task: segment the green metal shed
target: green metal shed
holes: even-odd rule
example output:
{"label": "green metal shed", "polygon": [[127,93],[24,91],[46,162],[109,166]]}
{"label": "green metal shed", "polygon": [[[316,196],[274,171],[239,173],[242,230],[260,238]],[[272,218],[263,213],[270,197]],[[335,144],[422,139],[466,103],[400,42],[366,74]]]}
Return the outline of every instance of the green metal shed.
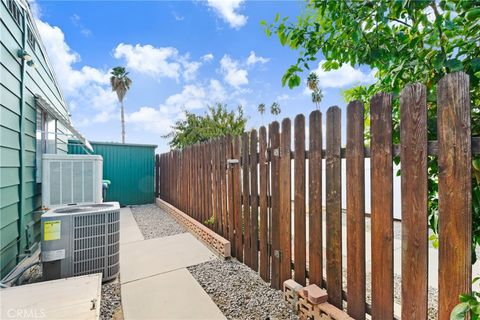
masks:
{"label": "green metal shed", "polygon": [[[156,145],[134,144],[126,144],[110,142],[90,142],[94,150],[92,154],[101,155],[103,158],[103,179],[111,181],[105,201],[118,201],[121,206],[147,204],[154,202],[154,185],[155,153]],[[68,154],[87,154],[87,151],[79,144],[69,140]]]}

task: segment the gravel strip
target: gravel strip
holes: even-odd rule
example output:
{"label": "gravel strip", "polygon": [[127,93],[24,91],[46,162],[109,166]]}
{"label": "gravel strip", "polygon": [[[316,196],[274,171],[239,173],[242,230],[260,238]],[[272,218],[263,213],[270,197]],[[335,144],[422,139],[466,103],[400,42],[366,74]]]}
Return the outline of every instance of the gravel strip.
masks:
{"label": "gravel strip", "polygon": [[37,282],[41,282],[42,280],[42,276],[43,276],[41,264],[37,264],[31,268],[27,271],[26,272],[20,280],[21,282],[22,280],[22,285],[35,283]]}
{"label": "gravel strip", "polygon": [[145,239],[165,237],[187,232],[188,231],[172,217],[153,204],[148,205],[132,206],[131,209],[133,215]]}
{"label": "gravel strip", "polygon": [[121,312],[121,302],[120,287],[121,289],[120,282],[116,279],[110,282],[102,284],[102,296],[100,314],[100,319],[105,320],[114,319],[118,319]]}
{"label": "gravel strip", "polygon": [[243,264],[234,259],[222,260],[216,259],[214,260],[193,266],[187,268],[204,289],[210,296],[225,316],[230,319],[298,319],[297,315],[284,303],[281,291],[273,289],[260,278],[258,274]]}
{"label": "gravel strip", "polygon": [[[430,286],[428,288],[428,319],[430,320],[437,319],[438,294],[438,290]],[[402,296],[401,287],[401,278],[398,274],[394,274],[394,303],[400,305],[401,305]],[[371,274],[369,271],[366,275],[366,302],[371,304]],[[344,270],[343,289],[347,290],[346,284],[347,278],[347,274]]]}

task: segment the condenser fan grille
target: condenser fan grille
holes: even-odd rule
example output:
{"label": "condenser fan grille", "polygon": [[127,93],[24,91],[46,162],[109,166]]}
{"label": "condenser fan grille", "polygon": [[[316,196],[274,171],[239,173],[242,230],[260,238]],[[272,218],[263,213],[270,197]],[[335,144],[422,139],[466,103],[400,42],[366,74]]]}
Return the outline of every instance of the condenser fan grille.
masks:
{"label": "condenser fan grille", "polygon": [[75,216],[73,223],[74,227],[73,234],[74,248],[73,271],[75,276],[100,272],[104,273],[103,278],[106,279],[113,277],[118,273],[119,267],[119,211],[92,214],[88,215]]}

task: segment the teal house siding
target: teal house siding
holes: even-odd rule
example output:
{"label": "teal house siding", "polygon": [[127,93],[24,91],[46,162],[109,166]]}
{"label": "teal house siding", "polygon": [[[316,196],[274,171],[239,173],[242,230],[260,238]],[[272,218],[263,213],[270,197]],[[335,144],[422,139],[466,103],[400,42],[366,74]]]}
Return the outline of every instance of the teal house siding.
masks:
{"label": "teal house siding", "polygon": [[[26,255],[37,247],[40,233],[39,224],[39,215],[35,213],[41,206],[41,184],[36,175],[37,125],[37,108],[36,95],[40,96],[65,119],[69,119],[67,106],[57,82],[28,6],[25,0],[0,0],[1,33],[0,40],[0,73],[1,77],[0,94],[0,254],[0,277],[4,277]],[[67,153],[68,130],[57,120],[55,153]],[[24,60],[18,57],[17,51],[24,49],[33,59],[36,68],[28,66]],[[12,8],[19,8],[20,18],[12,12]],[[28,32],[34,35],[33,41],[28,41]]]}
{"label": "teal house siding", "polygon": [[[118,201],[121,206],[147,204],[154,202],[154,185],[155,153],[156,145],[130,144],[125,144],[109,142],[90,142],[94,150],[92,154],[101,155],[103,158],[103,178],[111,181],[105,201]],[[69,142],[69,153],[74,154],[86,154],[87,152],[84,147]]]}

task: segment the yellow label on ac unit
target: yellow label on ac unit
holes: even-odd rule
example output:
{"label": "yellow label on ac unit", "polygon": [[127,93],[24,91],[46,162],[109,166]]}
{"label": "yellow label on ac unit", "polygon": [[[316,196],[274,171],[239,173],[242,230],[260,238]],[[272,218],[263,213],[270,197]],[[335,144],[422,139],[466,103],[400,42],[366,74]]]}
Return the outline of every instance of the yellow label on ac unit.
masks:
{"label": "yellow label on ac unit", "polygon": [[44,221],[44,241],[57,240],[61,239],[61,221],[59,220],[52,220],[48,221]]}

